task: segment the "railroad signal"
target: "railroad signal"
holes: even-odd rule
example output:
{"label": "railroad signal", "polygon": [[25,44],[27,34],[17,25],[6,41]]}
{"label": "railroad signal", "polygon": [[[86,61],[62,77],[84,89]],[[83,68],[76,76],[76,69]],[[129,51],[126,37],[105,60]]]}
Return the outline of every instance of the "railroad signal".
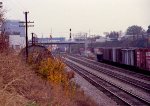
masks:
{"label": "railroad signal", "polygon": [[52,35],[50,35],[50,38],[52,38]]}
{"label": "railroad signal", "polygon": [[72,36],[71,38],[71,27],[70,29],[70,37],[69,37],[71,41]]}

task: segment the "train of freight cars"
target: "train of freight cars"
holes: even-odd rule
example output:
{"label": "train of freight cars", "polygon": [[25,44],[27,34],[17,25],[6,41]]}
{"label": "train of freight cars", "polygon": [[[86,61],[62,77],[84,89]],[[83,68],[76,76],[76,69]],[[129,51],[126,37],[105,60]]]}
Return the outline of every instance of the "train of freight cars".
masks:
{"label": "train of freight cars", "polygon": [[103,60],[117,63],[122,64],[138,67],[138,68],[148,70],[150,71],[150,49],[146,48],[95,48],[94,51],[95,52],[97,56],[97,60],[99,61],[103,61]]}

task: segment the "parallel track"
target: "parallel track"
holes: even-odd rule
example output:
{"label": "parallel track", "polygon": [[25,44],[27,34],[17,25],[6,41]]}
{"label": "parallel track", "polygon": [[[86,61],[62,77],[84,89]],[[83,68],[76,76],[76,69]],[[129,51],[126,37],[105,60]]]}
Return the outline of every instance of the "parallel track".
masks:
{"label": "parallel track", "polygon": [[131,94],[128,92],[124,90],[120,87],[119,87],[114,84],[99,77],[90,72],[89,72],[82,68],[72,63],[70,62],[72,61],[69,61],[65,60],[65,63],[71,68],[78,73],[84,78],[88,81],[98,89],[108,96],[116,102],[117,104],[122,105],[138,106],[146,106],[150,105],[150,103],[149,103],[146,101],[145,101],[139,97],[136,96]]}
{"label": "parallel track", "polygon": [[108,71],[108,68],[106,68],[93,64],[92,64],[88,62],[86,62],[82,59],[83,60],[74,58],[71,57],[67,57],[70,59],[84,65],[85,66],[86,66],[93,69],[97,71],[105,74],[118,79],[127,83],[129,83],[135,86],[139,87],[145,91],[145,92],[149,93],[150,91],[150,84],[145,83],[138,80],[136,80],[133,78],[127,77],[127,76],[116,73],[114,72],[116,71],[110,71],[110,68]]}
{"label": "parallel track", "polygon": [[75,57],[81,57],[79,58],[85,61],[87,61],[91,63],[96,64],[102,67],[106,67],[115,71],[116,71],[128,74],[129,75],[131,75],[135,77],[140,78],[145,80],[150,81],[150,76],[148,76],[138,73],[133,72],[122,68],[117,67],[103,63],[99,62],[89,59],[86,57],[85,57],[78,55],[71,55]]}

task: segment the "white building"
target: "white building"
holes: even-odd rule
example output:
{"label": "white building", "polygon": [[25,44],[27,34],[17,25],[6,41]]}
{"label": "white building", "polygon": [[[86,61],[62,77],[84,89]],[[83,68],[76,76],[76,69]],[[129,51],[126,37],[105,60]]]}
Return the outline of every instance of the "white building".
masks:
{"label": "white building", "polygon": [[102,42],[100,43],[106,42],[107,38],[106,40],[106,37],[101,37],[98,39],[96,39],[96,42]]}
{"label": "white building", "polygon": [[19,20],[6,20],[2,27],[2,31],[3,30],[5,34],[9,36],[9,46],[14,49],[16,50],[20,50],[25,47],[26,42],[25,41],[25,27],[21,27],[19,26],[24,24],[22,23],[18,23],[21,21]]}
{"label": "white building", "polygon": [[19,35],[12,35],[10,36],[9,37],[9,46],[14,49],[16,50],[20,50],[25,47],[26,42],[25,37],[23,37]]}
{"label": "white building", "polygon": [[74,33],[73,36],[73,40],[76,41],[85,41],[87,38],[87,33],[81,32],[83,33]]}

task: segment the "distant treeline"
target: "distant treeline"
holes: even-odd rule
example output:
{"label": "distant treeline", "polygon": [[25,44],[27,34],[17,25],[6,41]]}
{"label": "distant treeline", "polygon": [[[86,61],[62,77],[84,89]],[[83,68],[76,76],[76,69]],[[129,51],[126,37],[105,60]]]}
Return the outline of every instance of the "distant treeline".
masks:
{"label": "distant treeline", "polygon": [[[142,48],[146,47],[150,47],[150,39],[146,38],[142,38],[136,39],[132,38],[134,39],[126,39],[118,41],[108,41],[101,43],[94,43],[92,44],[92,48],[95,47],[141,47]],[[91,44],[88,45],[91,46]]]}

